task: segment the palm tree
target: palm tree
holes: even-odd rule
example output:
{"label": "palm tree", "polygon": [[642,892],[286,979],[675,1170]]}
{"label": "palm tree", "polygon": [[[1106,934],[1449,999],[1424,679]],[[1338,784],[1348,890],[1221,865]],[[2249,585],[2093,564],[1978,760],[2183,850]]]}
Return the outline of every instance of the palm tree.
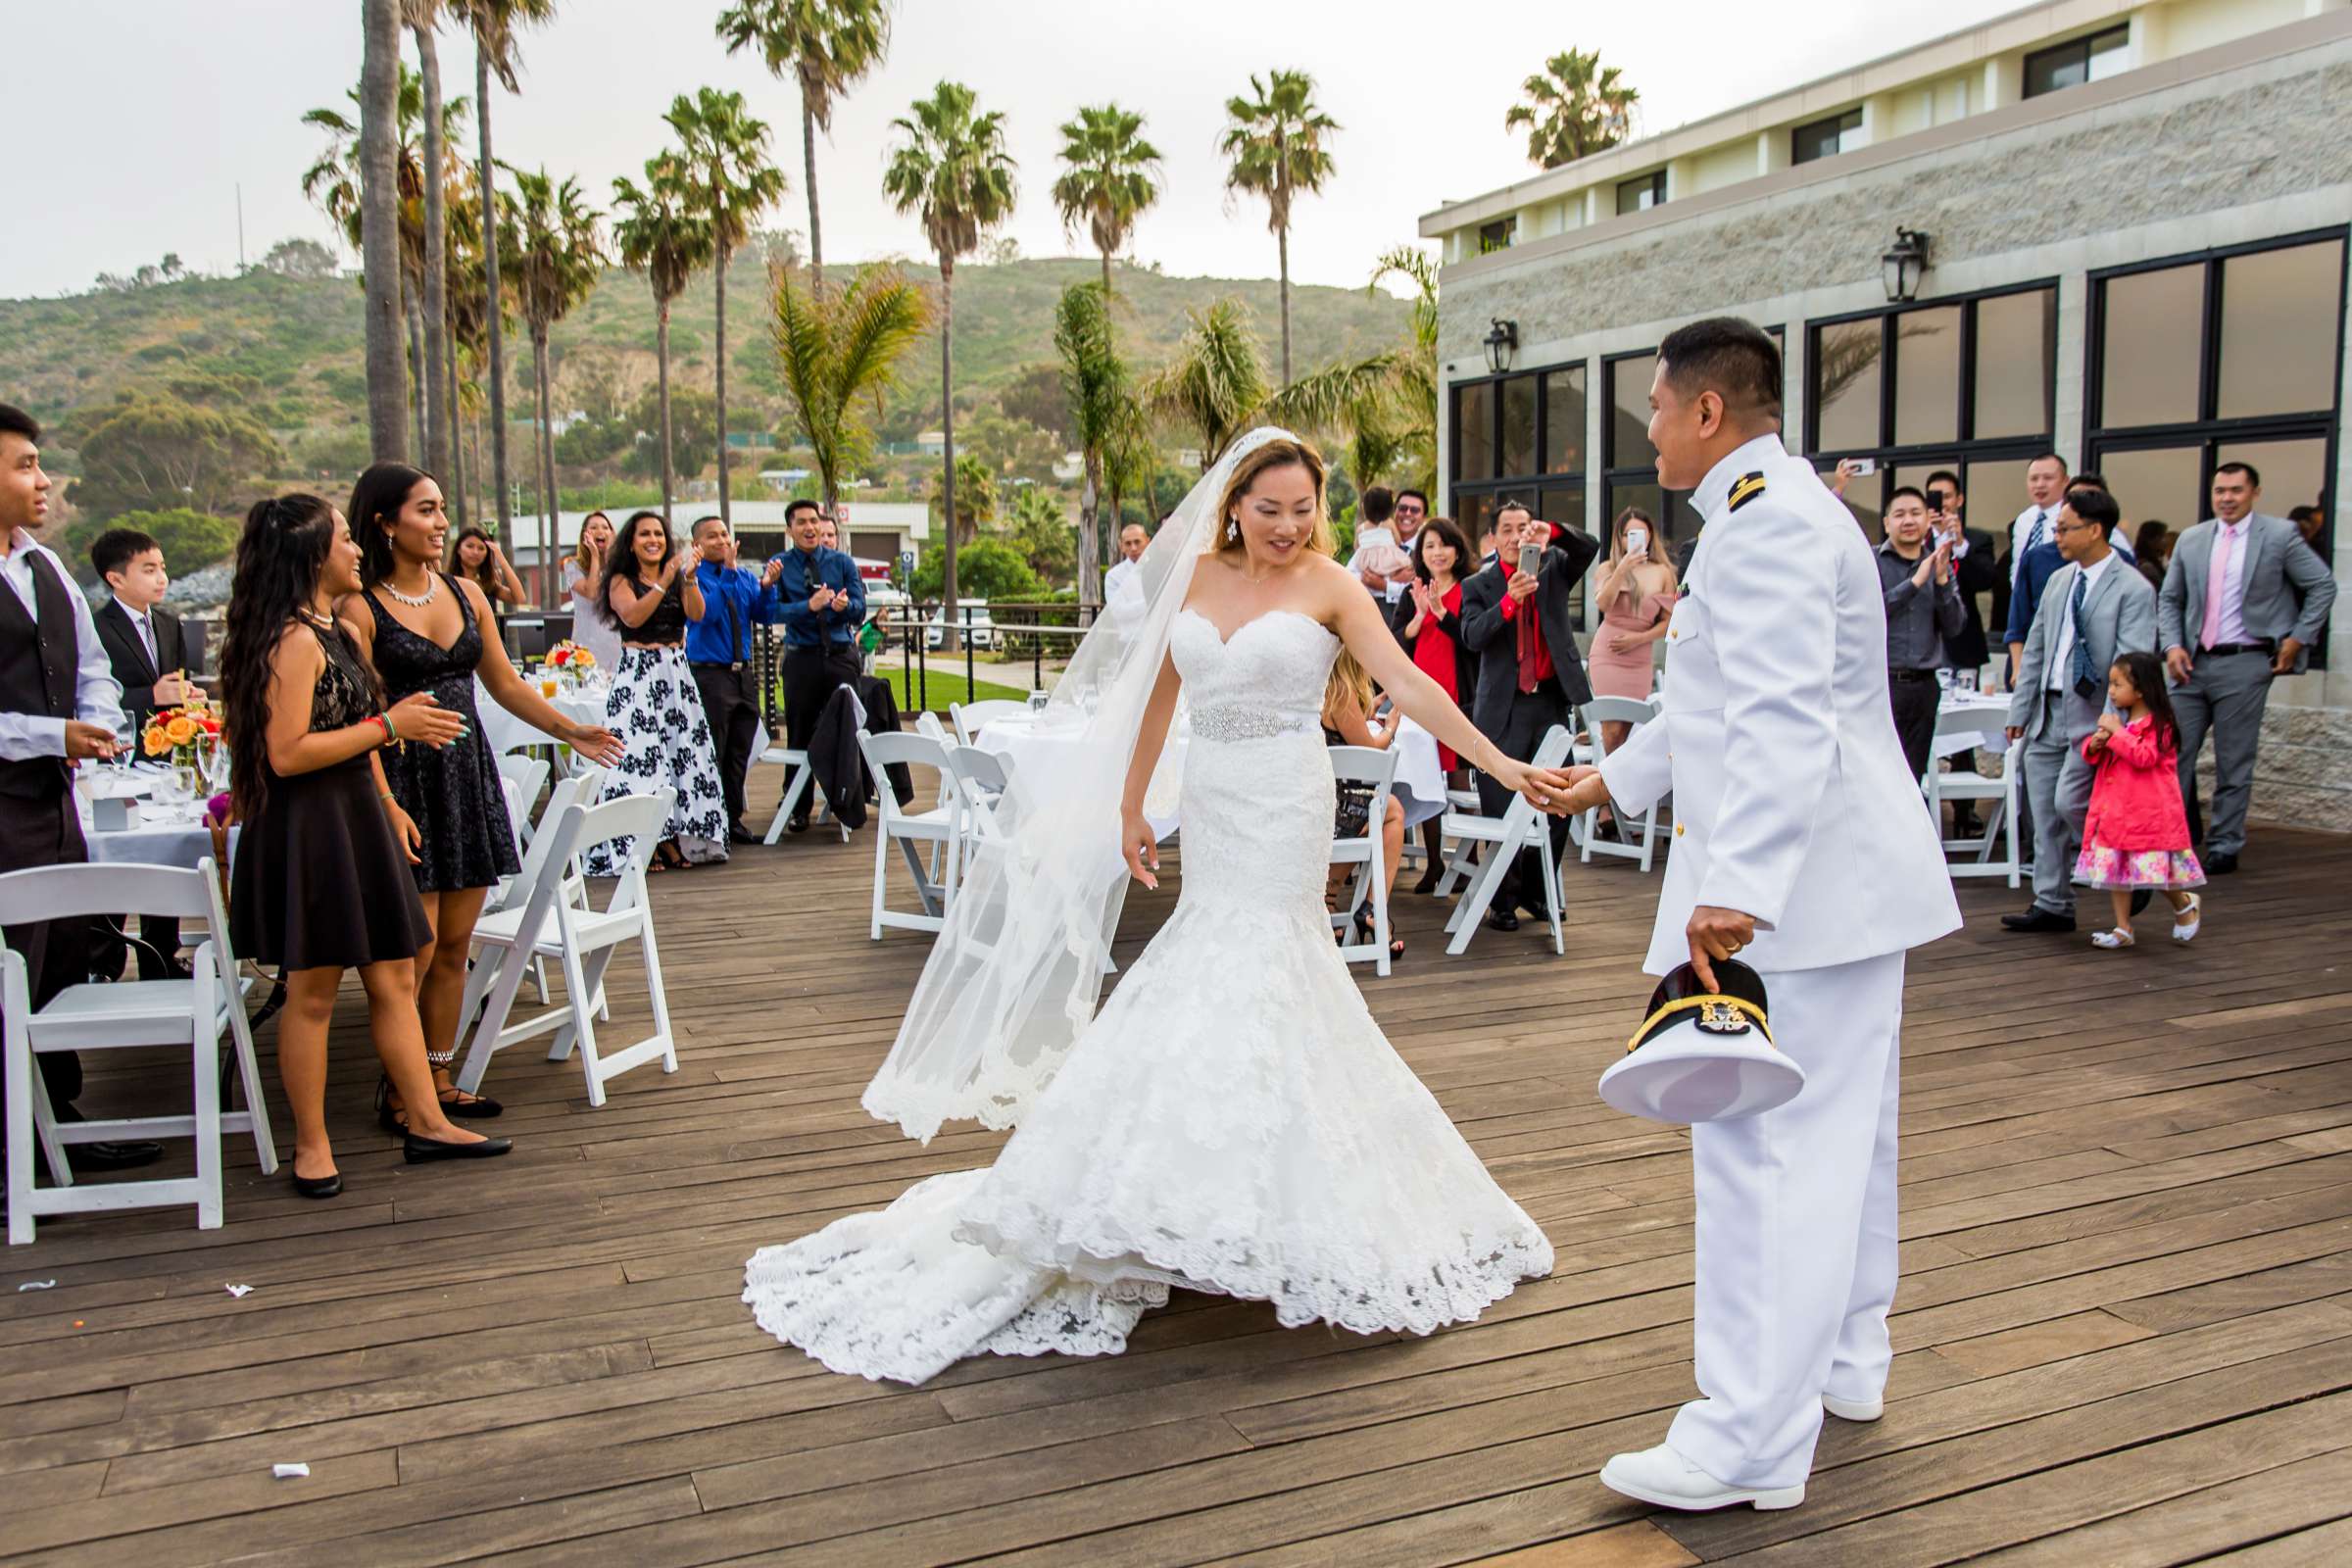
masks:
{"label": "palm tree", "polygon": [[376,461],[405,461],[405,381],[400,334],[403,312],[398,225],[397,136],[401,12],[398,0],[363,0],[364,46],[358,139],[362,246],[366,298],[366,364],[371,454]]}
{"label": "palm tree", "polygon": [[702,205],[704,191],[679,154],[666,151],[646,162],[643,189],[624,176],[613,180],[615,207],[628,213],[614,223],[613,236],[619,263],[648,276],[656,302],[662,489],[664,519],[669,522],[675,487],[669,385],[669,326],[672,302],[683,293],[694,273],[710,262],[713,252],[713,229]]}
{"label": "palm tree", "polygon": [[1294,199],[1300,193],[1318,193],[1336,169],[1326,143],[1342,127],[1315,105],[1313,77],[1303,72],[1272,71],[1264,82],[1251,75],[1252,98],[1234,97],[1227,104],[1228,125],[1219,149],[1229,162],[1227,191],[1260,196],[1268,205],[1270,230],[1277,236],[1280,262],[1281,366],[1283,384],[1291,382],[1293,366],[1288,239]]}
{"label": "palm tree", "polygon": [[[427,153],[424,78],[401,66],[398,72],[394,170],[403,318],[409,330],[414,375],[408,398],[415,403],[421,448],[429,440],[428,365],[424,335],[426,314],[420,303],[428,293],[428,203],[437,195],[425,172],[432,165]],[[362,130],[355,117],[323,107],[304,114],[302,122],[328,133],[331,142],[302,177],[303,190],[341,230],[352,250],[365,254],[365,182],[361,157]],[[442,106],[436,120],[444,142],[464,119],[466,99]],[[443,181],[457,178],[458,168],[444,156]],[[363,90],[357,86],[346,95],[355,107],[362,103]]]}
{"label": "palm tree", "polygon": [[[956,260],[975,253],[984,235],[1010,216],[1015,200],[1015,163],[1006,150],[1002,113],[975,114],[975,93],[960,83],[942,79],[931,98],[912,103],[909,116],[893,121],[902,139],[885,171],[884,189],[900,213],[917,214],[937,257],[941,275],[941,328],[945,516],[956,517],[953,393],[953,279]],[[956,528],[951,525],[943,569],[947,647],[954,648],[956,598]]]}
{"label": "palm tree", "polygon": [[878,413],[885,393],[899,386],[899,363],[930,325],[930,311],[922,292],[894,266],[872,265],[860,268],[838,297],[797,291],[787,267],[771,266],[774,340],[784,388],[801,433],[810,446],[827,511],[837,504],[844,480],[871,455],[873,431],[859,405],[869,402]]}
{"label": "palm tree", "polygon": [[1074,433],[1084,457],[1085,484],[1082,492],[1077,557],[1079,602],[1087,607],[1100,603],[1098,504],[1105,485],[1106,451],[1118,437],[1134,404],[1126,366],[1119,355],[1106,283],[1074,283],[1062,292],[1056,315],[1055,345],[1062,359]]}
{"label": "palm tree", "polygon": [[715,399],[718,429],[718,483],[720,515],[731,524],[726,379],[725,282],[732,255],[748,240],[754,220],[781,198],[787,185],[783,174],[767,158],[768,126],[749,116],[743,96],[703,86],[693,98],[677,95],[665,119],[681,140],[684,160],[702,186],[705,213],[711,227],[715,297]]}
{"label": "palm tree", "polygon": [[820,297],[823,292],[821,228],[814,142],[818,130],[829,132],[834,101],[880,63],[890,46],[891,21],[887,0],[742,0],[717,19],[716,29],[731,54],[757,45],[770,73],[781,79],[789,71],[800,86],[805,151],[805,186],[808,200],[811,288]]}
{"label": "palm tree", "polygon": [[[518,33],[522,27],[551,21],[557,0],[452,0],[462,11],[471,33],[476,55],[477,179],[487,202],[496,188],[489,88],[493,74],[510,93],[519,92]],[[500,224],[486,223],[485,232],[492,241],[484,246],[484,298],[494,304],[485,313],[494,504],[503,536],[511,522],[503,338],[503,301],[500,266]]]}
{"label": "palm tree", "polygon": [[511,201],[502,198],[501,247],[515,258],[515,289],[532,343],[542,506],[538,546],[542,606],[551,604],[557,501],[552,423],[553,415],[549,344],[552,325],[586,298],[601,277],[605,260],[597,231],[600,215],[583,204],[577,178],[565,178],[559,186],[544,169],[534,173],[509,168],[518,194]]}
{"label": "palm tree", "polygon": [[1240,301],[1227,296],[1188,315],[1192,324],[1179,342],[1174,358],[1152,379],[1147,392],[1149,402],[1161,416],[1199,435],[1201,470],[1205,472],[1265,404],[1268,391],[1263,361]]}
{"label": "palm tree", "polygon": [[423,129],[423,166],[436,174],[422,182],[421,305],[425,413],[423,449],[426,468],[445,477],[453,475],[452,419],[455,408],[450,398],[447,277],[447,221],[445,204],[448,156],[436,40],[441,0],[405,0],[405,20],[417,44]]}
{"label": "palm tree", "polygon": [[1078,109],[1077,118],[1061,125],[1063,173],[1052,189],[1067,233],[1083,220],[1102,258],[1103,293],[1111,292],[1111,257],[1126,248],[1139,216],[1156,203],[1160,192],[1153,178],[1160,169],[1160,154],[1141,134],[1145,117],[1120,109],[1115,103]]}
{"label": "palm tree", "polygon": [[1545,61],[1544,72],[1526,78],[1521,89],[1527,101],[1509,108],[1503,120],[1506,129],[1527,128],[1530,161],[1547,171],[1620,144],[1629,134],[1640,92],[1622,81],[1619,67],[1600,67],[1597,50],[1582,51],[1572,48]]}

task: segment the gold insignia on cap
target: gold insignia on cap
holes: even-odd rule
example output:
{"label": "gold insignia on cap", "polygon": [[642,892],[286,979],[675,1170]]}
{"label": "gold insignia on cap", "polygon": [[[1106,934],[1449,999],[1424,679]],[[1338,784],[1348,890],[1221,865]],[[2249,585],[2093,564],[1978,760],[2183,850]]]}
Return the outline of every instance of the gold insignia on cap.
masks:
{"label": "gold insignia on cap", "polygon": [[1736,512],[1766,490],[1766,476],[1759,470],[1744,475],[1734,483],[1729,493],[1729,511]]}

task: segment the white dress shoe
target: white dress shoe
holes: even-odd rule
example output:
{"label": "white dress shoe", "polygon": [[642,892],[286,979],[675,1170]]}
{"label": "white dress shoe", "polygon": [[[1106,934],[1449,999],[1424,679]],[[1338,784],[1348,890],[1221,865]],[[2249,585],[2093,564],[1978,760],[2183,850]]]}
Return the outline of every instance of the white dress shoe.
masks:
{"label": "white dress shoe", "polygon": [[1666,1444],[1648,1449],[1617,1454],[1600,1470],[1599,1479],[1613,1491],[1655,1506],[1688,1511],[1706,1511],[1746,1503],[1759,1510],[1789,1509],[1803,1502],[1805,1487],[1762,1488],[1736,1487],[1720,1482]]}
{"label": "white dress shoe", "polygon": [[1884,1415],[1884,1402],[1881,1398],[1853,1399],[1842,1398],[1824,1393],[1821,1403],[1829,1414],[1850,1422],[1865,1423],[1878,1421]]}

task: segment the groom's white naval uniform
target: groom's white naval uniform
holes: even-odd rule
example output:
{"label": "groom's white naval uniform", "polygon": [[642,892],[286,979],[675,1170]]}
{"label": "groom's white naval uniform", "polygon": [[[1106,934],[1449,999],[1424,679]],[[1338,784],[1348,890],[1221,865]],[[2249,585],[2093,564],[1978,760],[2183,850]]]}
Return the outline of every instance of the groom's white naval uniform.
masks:
{"label": "groom's white naval uniform", "polygon": [[1755,918],[1756,937],[1741,956],[1766,979],[1776,1045],[1805,1068],[1808,1084],[1793,1102],[1756,1117],[1692,1127],[1696,1198],[1695,1377],[1704,1397],[1681,1407],[1666,1441],[1682,1456],[1729,1487],[1783,1492],[1779,1506],[1800,1499],[1828,1396],[1855,1413],[1874,1413],[1891,1361],[1886,1320],[1897,1282],[1895,1159],[1899,1023],[1905,953],[1961,924],[1939,842],[1899,748],[1888,700],[1884,601],[1870,548],[1851,514],[1776,436],[1761,436],[1719,461],[1691,497],[1706,522],[1667,633],[1662,716],[1602,761],[1600,773],[1620,810],[1641,813],[1671,788],[1677,823],[1645,968],[1662,975],[1689,958],[1686,925],[1698,905],[1736,909]]}

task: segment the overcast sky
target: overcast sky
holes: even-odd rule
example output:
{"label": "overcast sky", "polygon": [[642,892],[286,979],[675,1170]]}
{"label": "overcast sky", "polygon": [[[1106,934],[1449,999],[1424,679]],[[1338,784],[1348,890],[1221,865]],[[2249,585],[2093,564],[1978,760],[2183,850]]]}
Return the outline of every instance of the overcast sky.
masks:
{"label": "overcast sky", "polygon": [[[1324,108],[1341,122],[1335,182],[1298,209],[1291,251],[1296,279],[1359,286],[1382,248],[1415,239],[1419,214],[1528,174],[1522,140],[1500,124],[1521,79],[1561,47],[1596,47],[1643,92],[1641,128],[1658,131],[2012,10],[2016,0],[1825,0],[1776,5],[1721,0],[1638,5],[1524,0],[901,0],[889,61],[842,105],[818,166],[829,262],[922,252],[919,228],[890,211],[877,189],[895,117],[944,75],[957,77],[1005,115],[1020,172],[1020,207],[1008,231],[1029,256],[1070,254],[1050,199],[1060,123],[1076,105],[1111,99],[1143,113],[1165,161],[1164,199],[1139,228],[1137,256],[1178,274],[1271,276],[1277,259],[1259,205],[1227,206],[1215,148],[1225,99],[1273,66],[1310,71]],[[307,108],[341,102],[361,64],[358,0],[7,0],[0,25],[0,86],[15,148],[15,237],[0,253],[0,297],[82,291],[100,270],[125,272],[173,251],[197,270],[229,270],[238,261],[237,187],[242,184],[247,257],[289,235],[333,237],[298,185],[321,139],[298,121]],[[525,39],[523,91],[492,105],[501,159],[580,176],[598,205],[668,138],[660,116],[674,95],[708,83],[743,91],[774,130],[775,155],[793,180],[781,222],[805,228],[797,96],[748,58],[727,58],[710,26],[722,0],[563,0],[558,24]],[[441,45],[447,91],[471,93],[472,53],[455,34]]]}

